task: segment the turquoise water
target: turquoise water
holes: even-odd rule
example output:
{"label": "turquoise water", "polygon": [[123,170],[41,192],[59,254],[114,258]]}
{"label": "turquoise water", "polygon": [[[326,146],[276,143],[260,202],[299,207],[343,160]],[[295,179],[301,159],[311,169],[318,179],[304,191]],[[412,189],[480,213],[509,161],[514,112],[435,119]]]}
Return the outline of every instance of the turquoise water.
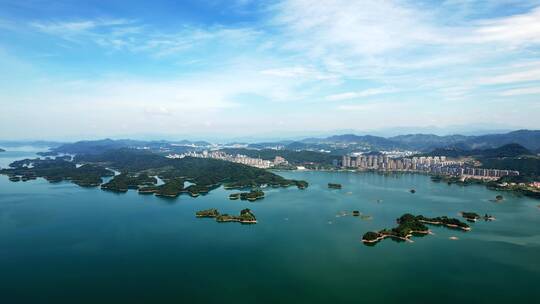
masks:
{"label": "turquoise water", "polygon": [[[43,180],[13,183],[0,175],[0,303],[205,303],[251,301],[259,303],[420,303],[430,300],[440,303],[468,302],[487,303],[533,303],[540,293],[537,287],[540,278],[540,201],[504,193],[505,199],[501,204],[490,201],[499,193],[477,186],[462,187],[433,183],[424,175],[383,176],[371,173],[332,172],[278,172],[287,178],[304,179],[310,182],[308,190],[288,189],[268,189],[266,198],[255,203],[227,200],[228,190],[218,189],[198,198],[183,196],[173,200],[140,195],[132,191],[125,194],[115,194],[97,189],[85,189],[69,183],[50,184]],[[472,223],[473,230],[467,233],[434,227],[432,235],[414,239],[414,243],[402,243],[386,240],[373,247],[364,246],[360,240],[364,232],[394,226],[395,219],[406,212],[431,216],[447,215],[455,217],[460,210],[494,214],[496,221]],[[245,207],[252,208],[259,221],[258,225],[220,224],[210,219],[194,218],[195,211],[215,207],[222,212],[237,213]],[[17,157],[31,157],[32,152],[0,154],[0,166]],[[350,216],[336,217],[340,211],[358,210],[374,219],[366,220]],[[327,182],[343,183],[343,190],[327,190]],[[408,193],[411,188],[416,188],[417,194]],[[460,240],[449,240],[456,235]]]}

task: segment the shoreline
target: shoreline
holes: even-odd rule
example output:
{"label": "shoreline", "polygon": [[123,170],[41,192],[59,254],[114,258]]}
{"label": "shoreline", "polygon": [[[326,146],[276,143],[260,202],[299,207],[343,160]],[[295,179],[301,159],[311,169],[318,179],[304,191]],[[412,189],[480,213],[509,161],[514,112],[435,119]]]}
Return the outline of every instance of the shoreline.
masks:
{"label": "shoreline", "polygon": [[402,237],[390,234],[383,234],[379,233],[380,236],[373,240],[368,240],[362,239],[363,244],[364,243],[376,243],[385,239],[386,238],[391,237],[389,238],[394,238],[409,242],[414,242],[411,238],[415,233],[418,234],[423,234],[425,235],[432,234],[431,230],[426,230],[428,231],[410,231],[412,232],[404,237]]}
{"label": "shoreline", "polygon": [[[362,173],[375,173],[381,175],[393,175],[410,174],[430,176],[431,177],[439,175],[430,172],[416,171],[409,170],[405,171],[380,171],[372,169],[366,169],[362,170],[354,169],[270,169],[269,170],[280,172],[285,172],[289,171],[294,172],[339,172]],[[476,182],[470,185],[481,185],[490,190],[495,191],[500,191],[509,192],[526,196],[535,199],[540,199],[540,191],[536,192],[533,191],[534,195],[530,194],[531,190],[519,189],[496,188],[488,186],[488,182],[497,181],[492,179],[486,180],[474,178],[470,178]],[[454,183],[448,183],[464,187],[469,185],[464,184]],[[453,177],[448,175],[447,177]],[[432,180],[432,182],[437,182]]]}
{"label": "shoreline", "polygon": [[441,222],[434,222],[423,220],[418,220],[419,222],[427,224],[435,225],[439,226],[443,226],[451,228],[455,228],[460,229],[466,231],[470,231],[471,229],[471,227],[461,227],[457,225],[451,224],[445,224]]}

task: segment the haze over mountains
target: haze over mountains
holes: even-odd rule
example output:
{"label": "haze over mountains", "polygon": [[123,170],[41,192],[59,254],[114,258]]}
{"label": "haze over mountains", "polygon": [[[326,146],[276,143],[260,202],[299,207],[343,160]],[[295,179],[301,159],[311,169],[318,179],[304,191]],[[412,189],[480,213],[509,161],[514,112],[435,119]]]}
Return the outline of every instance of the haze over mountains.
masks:
{"label": "haze over mountains", "polygon": [[[455,135],[440,136],[431,134],[412,134],[389,137],[383,137],[368,135],[358,135],[350,134],[336,135],[324,138],[307,138],[297,142],[284,141],[276,143],[288,149],[324,148],[326,146],[341,146],[346,147],[355,146],[360,149],[367,150],[377,150],[400,149],[423,151],[429,151],[436,148],[451,147],[467,150],[472,149],[479,149],[494,148],[513,143],[519,144],[532,151],[538,151],[540,148],[540,131],[536,130],[520,130],[502,134],[492,134],[475,136]],[[268,147],[275,143],[270,143],[260,144],[249,145],[257,148]]]}
{"label": "haze over mountains", "polygon": [[[222,147],[236,147],[252,149],[276,149],[326,151],[335,154],[342,154],[355,151],[373,151],[398,149],[425,152],[430,152],[436,149],[452,149],[460,151],[488,149],[496,148],[509,144],[518,144],[530,151],[536,153],[540,153],[540,130],[518,130],[501,134],[491,134],[475,136],[455,135],[440,136],[431,134],[411,134],[388,137],[383,137],[368,135],[342,134],[321,138],[307,138],[297,141],[286,140],[273,142],[247,143],[236,142],[220,143],[214,143],[202,140],[195,141],[185,140],[174,141],[170,140],[159,140],[151,141],[124,139],[116,140],[111,139],[80,141],[73,143],[63,143],[47,142],[48,146],[53,148],[53,151],[78,154],[93,151],[92,153],[127,147],[144,147],[155,150],[166,148],[171,149],[177,153],[195,148]],[[0,146],[7,147],[18,144],[12,141],[0,141]],[[31,144],[34,142],[19,142],[19,144]],[[41,145],[45,142],[37,142]]]}

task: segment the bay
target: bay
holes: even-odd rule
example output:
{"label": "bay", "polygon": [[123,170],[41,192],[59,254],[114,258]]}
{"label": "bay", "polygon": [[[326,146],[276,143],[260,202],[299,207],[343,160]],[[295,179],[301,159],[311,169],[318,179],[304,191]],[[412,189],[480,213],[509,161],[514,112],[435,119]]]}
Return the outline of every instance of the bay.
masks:
{"label": "bay", "polygon": [[[431,182],[428,176],[410,174],[394,175],[348,172],[277,171],[286,178],[305,179],[311,184],[307,190],[266,188],[266,198],[258,202],[232,201],[227,198],[230,192],[221,188],[197,199],[184,195],[172,200],[135,193],[116,194],[96,189],[85,189],[69,183],[50,184],[42,179],[14,183],[0,175],[0,298],[3,303],[97,303],[121,302],[140,303],[206,303],[248,301],[263,303],[293,302],[302,303],[408,303],[430,301],[452,303],[457,301],[486,303],[533,302],[540,294],[536,286],[540,280],[540,201],[504,192],[491,191],[482,186],[464,187]],[[362,245],[361,236],[368,231],[394,227],[396,218],[405,213],[457,217],[461,210],[492,214],[497,221],[472,223],[472,232],[463,232],[432,226],[433,235],[414,238],[412,243],[385,240],[372,247]],[[215,207],[223,213],[238,214],[242,208],[251,208],[260,222],[254,226],[195,218],[194,211]],[[8,152],[0,157],[0,167],[15,159],[34,156],[31,151]],[[340,215],[357,209],[371,219]],[[341,190],[327,189],[327,182],[344,184]],[[492,201],[498,193],[506,198],[498,204]]]}

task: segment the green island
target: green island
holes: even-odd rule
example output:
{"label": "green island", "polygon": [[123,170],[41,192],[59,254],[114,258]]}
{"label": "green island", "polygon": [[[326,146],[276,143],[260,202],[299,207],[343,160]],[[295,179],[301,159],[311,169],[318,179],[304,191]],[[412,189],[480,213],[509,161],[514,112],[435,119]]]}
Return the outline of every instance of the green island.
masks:
{"label": "green island", "polygon": [[239,222],[243,224],[253,224],[257,223],[255,215],[248,208],[241,210],[240,215],[237,216],[225,214],[220,214],[218,210],[214,208],[209,209],[196,212],[196,217],[203,218],[215,218],[217,222],[223,223],[224,222]]}
{"label": "green island", "polygon": [[486,221],[491,221],[495,220],[495,217],[491,215],[485,214],[484,216],[480,216],[479,214],[472,212],[460,212],[461,216],[470,222],[475,222],[480,219],[482,218]]}
{"label": "green island", "polygon": [[410,241],[410,238],[414,235],[425,235],[429,234],[429,230],[426,224],[433,225],[440,225],[455,229],[460,229],[468,232],[471,228],[465,223],[453,218],[449,218],[445,216],[432,218],[428,218],[421,215],[415,216],[411,214],[405,214],[396,220],[398,225],[398,226],[391,229],[384,229],[377,232],[371,231],[368,232],[363,235],[362,240],[364,244],[374,244],[388,237],[398,240],[405,241]]}
{"label": "green island", "polygon": [[337,183],[328,183],[328,188],[333,189],[341,189],[342,187],[342,185]]}
{"label": "green island", "polygon": [[101,166],[93,164],[85,164],[79,166],[75,163],[62,158],[54,159],[26,159],[14,162],[10,164],[10,168],[0,170],[0,174],[8,175],[11,181],[25,181],[38,178],[39,177],[44,178],[51,183],[55,183],[63,181],[70,181],[82,187],[98,187],[102,182],[102,177],[113,176],[113,172]]}
{"label": "green island", "polygon": [[214,208],[209,209],[196,212],[196,217],[205,218],[215,218],[220,215],[219,214],[218,210]]}
{"label": "green island", "polygon": [[5,152],[7,150],[5,150],[1,148],[0,147],[0,152]]}
{"label": "green island", "polygon": [[[257,189],[262,186],[269,185],[279,187],[295,186],[300,189],[305,189],[309,184],[305,181],[288,179],[266,170],[226,161],[214,159],[186,157],[179,159],[171,159],[155,153],[141,149],[122,148],[93,154],[78,154],[73,159],[69,156],[59,156],[55,158],[35,159],[25,159],[11,163],[8,168],[0,169],[0,174],[8,175],[12,182],[24,181],[41,177],[51,182],[70,181],[80,186],[87,187],[95,187],[100,186],[104,190],[119,192],[125,192],[131,189],[136,189],[141,194],[151,194],[164,197],[176,197],[182,193],[195,197],[205,194],[223,185],[228,189]],[[253,190],[238,197],[243,199],[254,200],[264,197],[264,193],[259,190]],[[110,181],[104,184],[102,178],[114,176]],[[163,180],[163,184],[158,186],[156,176]],[[123,172],[115,177],[113,170]],[[184,186],[185,182],[190,182],[189,186]]]}
{"label": "green island", "polygon": [[229,195],[229,199],[234,200],[238,199],[252,201],[254,201],[265,198],[265,195],[263,191],[258,189],[255,189],[248,192],[246,192],[234,193]]}
{"label": "green island", "polygon": [[468,221],[472,222],[476,222],[480,217],[481,216],[476,213],[472,212],[461,212],[462,217],[464,218]]}
{"label": "green island", "polygon": [[14,176],[9,176],[9,180],[13,182],[18,182],[22,180],[21,176],[16,176],[12,175]]}
{"label": "green island", "polygon": [[229,199],[232,200],[238,200],[240,197],[241,193],[233,193],[229,195]]}
{"label": "green island", "polygon": [[270,179],[267,183],[262,180],[241,180],[236,182],[232,182],[224,184],[224,188],[228,190],[235,189],[243,189],[263,186],[265,185],[269,185],[274,188],[284,187],[295,186],[299,189],[304,189],[308,187],[308,183],[306,181],[298,180],[289,180],[285,179],[281,180]]}

